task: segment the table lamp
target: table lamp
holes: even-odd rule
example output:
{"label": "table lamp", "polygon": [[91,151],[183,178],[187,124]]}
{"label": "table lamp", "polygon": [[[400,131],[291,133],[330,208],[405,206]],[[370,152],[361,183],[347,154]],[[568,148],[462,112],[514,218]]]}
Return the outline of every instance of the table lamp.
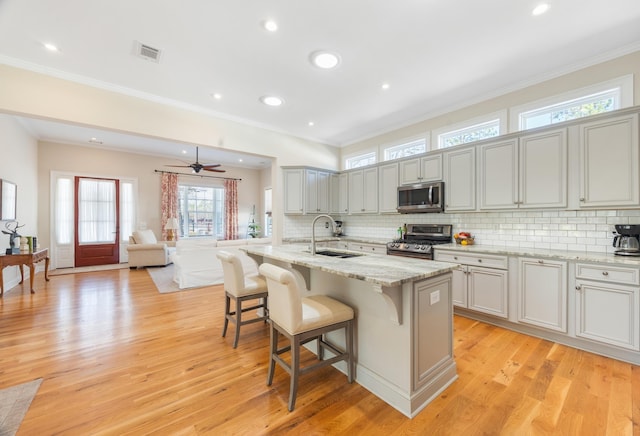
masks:
{"label": "table lamp", "polygon": [[169,218],[166,223],[164,229],[167,230],[167,239],[168,241],[172,241],[176,239],[176,230],[179,229],[179,224],[177,218]]}

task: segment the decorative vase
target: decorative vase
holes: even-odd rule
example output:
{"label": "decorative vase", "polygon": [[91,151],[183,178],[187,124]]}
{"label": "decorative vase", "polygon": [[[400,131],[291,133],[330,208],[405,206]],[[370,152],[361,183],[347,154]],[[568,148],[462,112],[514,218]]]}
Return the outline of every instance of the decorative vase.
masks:
{"label": "decorative vase", "polygon": [[29,248],[28,239],[27,237],[20,237],[20,252],[29,252]]}

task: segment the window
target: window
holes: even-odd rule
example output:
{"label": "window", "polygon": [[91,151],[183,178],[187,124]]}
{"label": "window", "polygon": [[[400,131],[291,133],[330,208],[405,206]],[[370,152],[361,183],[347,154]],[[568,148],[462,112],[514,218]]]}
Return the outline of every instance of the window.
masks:
{"label": "window", "polygon": [[494,119],[489,121],[440,134],[438,137],[438,148],[445,148],[472,142],[481,140],[497,136],[500,134],[500,119]]}
{"label": "window", "polygon": [[345,169],[351,169],[361,167],[377,163],[376,162],[376,151],[347,158],[345,161]]}
{"label": "window", "polygon": [[384,148],[383,152],[384,160],[386,161],[396,159],[426,152],[427,150],[427,143],[426,138],[418,138],[410,141]]}
{"label": "window", "polygon": [[544,126],[632,106],[633,96],[633,75],[630,75],[575,90],[545,99],[519,106],[511,109],[512,115],[511,131],[524,130]]}
{"label": "window", "polygon": [[57,245],[68,245],[72,243],[74,224],[74,193],[73,178],[61,176],[56,180],[55,199],[55,237]]}
{"label": "window", "polygon": [[220,239],[224,238],[224,188],[220,187],[185,185],[179,184],[179,222],[180,226],[179,233],[180,237],[188,237],[211,236]]}

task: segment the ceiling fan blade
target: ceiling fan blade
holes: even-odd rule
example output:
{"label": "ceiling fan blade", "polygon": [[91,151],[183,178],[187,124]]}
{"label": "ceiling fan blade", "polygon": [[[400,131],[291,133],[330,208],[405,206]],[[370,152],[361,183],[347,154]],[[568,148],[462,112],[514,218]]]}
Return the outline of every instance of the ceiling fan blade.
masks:
{"label": "ceiling fan blade", "polygon": [[190,165],[165,165],[163,166],[170,167],[176,167],[185,168],[189,168],[192,166]]}
{"label": "ceiling fan blade", "polygon": [[208,169],[209,168],[216,168],[222,165],[220,164],[202,164],[202,168]]}
{"label": "ceiling fan blade", "polygon": [[227,171],[225,170],[224,170],[212,168],[203,167],[202,169],[206,171],[215,172],[223,173]]}

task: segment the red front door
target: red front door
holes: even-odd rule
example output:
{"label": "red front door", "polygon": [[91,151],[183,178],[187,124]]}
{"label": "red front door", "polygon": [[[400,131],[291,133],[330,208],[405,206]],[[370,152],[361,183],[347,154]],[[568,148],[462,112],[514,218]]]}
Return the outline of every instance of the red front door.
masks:
{"label": "red front door", "polygon": [[85,266],[111,264],[119,263],[119,180],[79,177],[75,177],[75,266]]}

